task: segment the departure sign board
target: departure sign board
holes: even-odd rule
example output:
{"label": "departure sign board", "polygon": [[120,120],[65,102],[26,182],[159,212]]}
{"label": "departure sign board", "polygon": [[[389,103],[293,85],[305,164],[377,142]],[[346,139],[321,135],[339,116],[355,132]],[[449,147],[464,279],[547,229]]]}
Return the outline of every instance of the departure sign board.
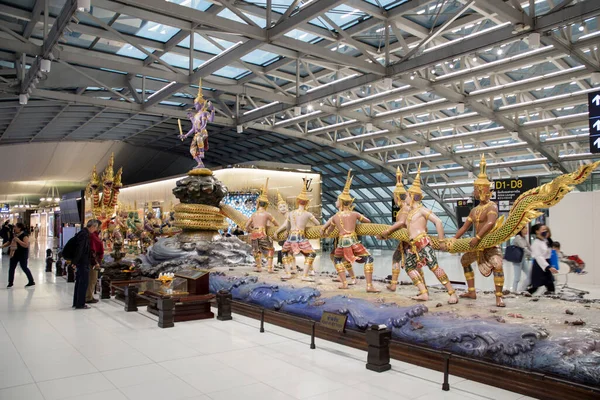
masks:
{"label": "departure sign board", "polygon": [[538,186],[538,177],[526,177],[524,178],[516,178],[495,180],[493,183],[493,188],[491,200],[497,203],[499,212],[508,212],[516,199],[523,193]]}
{"label": "departure sign board", "polygon": [[589,116],[589,133],[590,153],[600,153],[600,91],[596,91],[588,94]]}
{"label": "departure sign board", "polygon": [[392,200],[392,222],[390,223],[394,224],[396,221],[397,215],[401,208],[397,205],[396,204],[394,200]]}
{"label": "departure sign board", "polygon": [[455,208],[457,220],[457,226],[460,227],[465,223],[472,209],[475,205],[473,201],[467,200],[458,200],[456,204],[456,208]]}

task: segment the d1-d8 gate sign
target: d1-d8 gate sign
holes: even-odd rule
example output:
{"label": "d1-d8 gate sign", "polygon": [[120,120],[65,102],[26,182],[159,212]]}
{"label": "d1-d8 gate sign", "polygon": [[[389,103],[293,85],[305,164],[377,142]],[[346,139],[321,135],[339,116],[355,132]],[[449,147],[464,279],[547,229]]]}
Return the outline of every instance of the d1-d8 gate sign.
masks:
{"label": "d1-d8 gate sign", "polygon": [[491,200],[497,203],[499,212],[508,212],[516,199],[523,193],[538,186],[538,177],[526,177],[524,178],[516,178],[495,180],[493,183],[493,191]]}

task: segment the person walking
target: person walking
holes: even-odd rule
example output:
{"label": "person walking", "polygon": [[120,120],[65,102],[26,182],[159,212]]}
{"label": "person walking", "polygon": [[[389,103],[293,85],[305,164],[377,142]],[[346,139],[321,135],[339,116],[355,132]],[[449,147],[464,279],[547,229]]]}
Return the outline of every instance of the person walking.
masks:
{"label": "person walking", "polygon": [[[514,268],[513,277],[514,275],[513,281],[512,292],[519,293],[522,291],[528,286],[529,274],[529,267],[527,262],[531,257],[531,247],[527,239],[528,226],[525,226],[515,237],[513,241],[513,245],[523,249],[523,256],[521,262],[512,262]],[[524,278],[520,286],[519,284],[521,277],[521,272],[524,272]]]}
{"label": "person walking", "polygon": [[90,235],[97,231],[98,227],[98,223],[97,220],[89,220],[86,225],[86,227],[76,234],[74,238],[75,240],[74,255],[71,260],[72,266],[75,270],[76,273],[73,300],[73,307],[76,309],[86,309],[91,308],[85,304],[90,270],[91,243]]}
{"label": "person walking", "polygon": [[545,286],[547,290],[546,294],[552,294],[555,290],[553,274],[557,274],[558,270],[554,268],[550,265],[551,250],[548,246],[547,242],[548,232],[546,225],[541,224],[537,224],[532,227],[532,234],[535,235],[535,239],[531,246],[531,255],[533,262],[531,273],[531,283],[527,291],[531,294],[535,293],[540,286]]}
{"label": "person walking", "polygon": [[[89,279],[86,294],[86,304],[96,303],[99,301],[93,297],[98,278],[98,274],[104,255],[104,248],[103,243],[99,235],[99,231],[94,231],[90,236],[90,268]],[[99,225],[101,222],[97,221]]]}
{"label": "person walking", "polygon": [[0,236],[2,239],[2,253],[4,254],[8,254],[9,252],[9,247],[12,241],[13,237],[13,231],[14,227],[10,224],[9,220],[5,221],[1,229],[0,230]]}
{"label": "person walking", "polygon": [[39,228],[37,223],[34,229],[35,239],[37,242],[39,235]]}
{"label": "person walking", "polygon": [[7,289],[13,287],[15,271],[18,263],[28,279],[28,283],[25,287],[35,286],[34,279],[28,267],[29,247],[29,236],[23,223],[19,222],[14,226],[14,232],[13,245],[17,246],[9,261],[9,276]]}

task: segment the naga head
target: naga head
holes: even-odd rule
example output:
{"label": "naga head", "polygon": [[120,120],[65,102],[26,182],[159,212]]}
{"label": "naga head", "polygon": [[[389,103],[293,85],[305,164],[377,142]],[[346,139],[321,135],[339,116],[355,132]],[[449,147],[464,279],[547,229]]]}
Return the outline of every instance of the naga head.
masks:
{"label": "naga head", "polygon": [[112,188],[112,187],[114,180],[114,172],[113,168],[114,164],[114,153],[112,153],[107,166],[103,173],[102,178],[103,184],[105,188]]}
{"label": "naga head", "polygon": [[90,189],[95,192],[98,190],[100,183],[100,179],[97,172],[96,166],[94,166],[92,171],[91,178],[89,184]]}
{"label": "naga head", "polygon": [[476,199],[484,202],[489,200],[491,197],[491,183],[488,179],[486,169],[487,169],[487,165],[484,154],[482,154],[480,164],[480,171],[477,177],[474,182],[474,190],[473,194]]}
{"label": "naga head", "polygon": [[118,190],[119,189],[123,186],[122,181],[122,175],[123,171],[122,166],[117,172],[115,176],[113,185],[114,189]]}
{"label": "naga head", "polygon": [[416,203],[422,201],[423,197],[423,193],[421,187],[421,180],[420,176],[421,170],[421,164],[419,164],[416,176],[415,177],[413,183],[409,189],[408,188],[407,204],[411,206]]}

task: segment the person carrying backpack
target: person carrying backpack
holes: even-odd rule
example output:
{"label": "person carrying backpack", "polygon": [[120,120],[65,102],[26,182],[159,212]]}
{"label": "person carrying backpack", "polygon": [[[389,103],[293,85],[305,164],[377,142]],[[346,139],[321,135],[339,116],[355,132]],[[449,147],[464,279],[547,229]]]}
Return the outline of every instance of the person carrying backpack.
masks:
{"label": "person carrying backpack", "polygon": [[73,307],[76,309],[89,309],[90,307],[85,302],[90,270],[90,257],[91,253],[90,242],[90,235],[97,231],[98,227],[98,220],[89,220],[84,228],[73,237],[65,246],[63,250],[63,258],[70,260],[72,265],[76,272],[74,293],[73,298]]}

